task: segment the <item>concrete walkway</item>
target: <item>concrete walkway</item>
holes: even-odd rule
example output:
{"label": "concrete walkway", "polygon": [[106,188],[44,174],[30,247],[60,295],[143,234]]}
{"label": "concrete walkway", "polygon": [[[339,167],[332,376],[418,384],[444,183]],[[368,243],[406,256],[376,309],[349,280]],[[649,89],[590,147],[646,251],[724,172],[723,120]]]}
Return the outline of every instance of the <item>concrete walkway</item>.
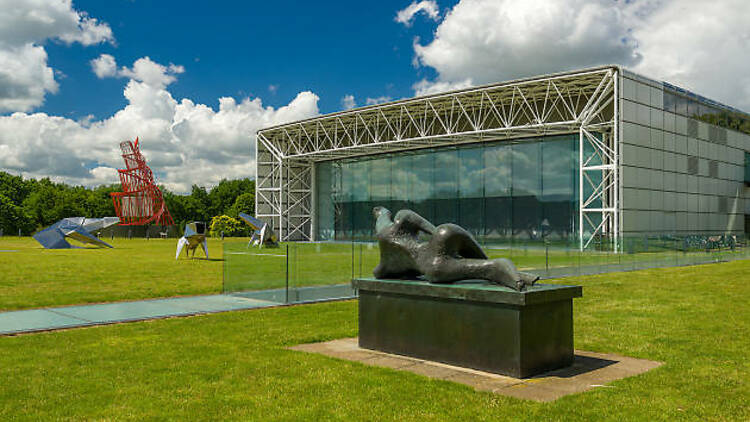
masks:
{"label": "concrete walkway", "polygon": [[87,326],[179,316],[183,316],[276,306],[281,303],[229,295],[207,295],[199,296],[159,299],[125,302],[48,308],[6,312],[0,313],[0,335],[6,335]]}

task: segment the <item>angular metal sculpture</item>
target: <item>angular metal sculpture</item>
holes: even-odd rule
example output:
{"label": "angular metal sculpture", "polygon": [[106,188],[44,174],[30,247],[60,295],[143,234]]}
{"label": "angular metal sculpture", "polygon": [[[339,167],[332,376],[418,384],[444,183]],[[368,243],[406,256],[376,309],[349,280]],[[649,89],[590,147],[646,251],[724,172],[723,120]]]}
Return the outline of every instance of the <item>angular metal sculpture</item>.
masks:
{"label": "angular metal sculpture", "polygon": [[180,253],[187,244],[186,256],[190,256],[189,252],[192,251],[193,258],[196,250],[199,244],[202,248],[207,259],[209,258],[206,236],[206,224],[203,222],[194,222],[186,224],[184,236],[179,239],[175,259],[179,258]]}
{"label": "angular metal sculpture", "polygon": [[259,247],[278,247],[276,235],[270,225],[247,214],[240,212],[239,217],[247,223],[254,231],[248,246],[252,245],[256,245]]}
{"label": "angular metal sculpture", "polygon": [[90,218],[80,217],[64,218],[45,229],[40,231],[33,235],[33,238],[39,242],[44,248],[51,249],[57,249],[78,248],[78,246],[71,245],[67,240],[72,239],[82,243],[103,247],[113,248],[112,246],[92,235],[91,232],[100,230],[118,223],[119,217]]}
{"label": "angular metal sculpture", "polygon": [[[383,207],[374,207],[373,212],[376,219],[376,234],[379,242],[380,262],[374,270],[374,276],[379,279],[414,279],[422,275],[431,283],[449,283],[462,280],[479,279],[506,286],[519,291],[535,283],[539,277],[535,275],[518,271],[509,259],[489,259],[471,234],[456,224],[443,224],[436,227],[412,210],[400,210],[393,219],[389,210]],[[420,232],[431,236],[428,241],[419,241]]]}
{"label": "angular metal sculpture", "polygon": [[137,137],[135,143],[128,141],[120,143],[121,152],[127,169],[118,169],[123,192],[115,192],[110,194],[112,198],[116,212],[121,221],[121,225],[137,225],[156,224],[164,226],[175,225],[163,199],[162,194],[155,182],[152,170],[148,166],[144,157],[139,150],[139,141]]}

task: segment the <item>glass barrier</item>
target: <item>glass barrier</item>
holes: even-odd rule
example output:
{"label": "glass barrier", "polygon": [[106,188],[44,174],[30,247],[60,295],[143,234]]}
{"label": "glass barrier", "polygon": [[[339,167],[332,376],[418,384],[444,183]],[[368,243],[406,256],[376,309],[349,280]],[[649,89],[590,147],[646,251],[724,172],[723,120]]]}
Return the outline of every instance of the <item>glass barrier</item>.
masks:
{"label": "glass barrier", "polygon": [[288,244],[282,244],[277,248],[260,248],[250,245],[248,240],[224,240],[223,245],[224,256],[223,287],[223,292],[243,295],[248,297],[282,303],[286,303],[288,283]]}
{"label": "glass barrier", "polygon": [[[278,248],[260,248],[248,245],[247,241],[224,241],[224,293],[284,304],[340,299],[357,297],[350,283],[353,278],[370,278],[380,258],[377,241],[286,242]],[[745,238],[723,235],[663,235],[659,236],[631,236],[618,239],[619,252],[611,251],[611,241],[593,242],[586,251],[579,251],[580,245],[576,239],[534,240],[511,239],[491,240],[484,239],[479,242],[490,259],[506,258],[511,260],[519,270],[534,273],[545,279],[657,268],[704,264],[750,258],[750,249]]]}
{"label": "glass barrier", "polygon": [[295,303],[350,298],[355,296],[351,283],[354,265],[353,260],[353,242],[297,242],[289,244],[289,303]]}

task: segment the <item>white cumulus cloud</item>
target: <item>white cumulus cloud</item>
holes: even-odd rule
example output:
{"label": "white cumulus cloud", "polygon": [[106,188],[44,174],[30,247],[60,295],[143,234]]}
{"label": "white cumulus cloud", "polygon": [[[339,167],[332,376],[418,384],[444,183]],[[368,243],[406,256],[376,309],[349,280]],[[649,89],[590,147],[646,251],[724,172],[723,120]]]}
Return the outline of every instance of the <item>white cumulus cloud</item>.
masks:
{"label": "white cumulus cloud", "polygon": [[462,89],[470,87],[474,85],[471,79],[467,77],[467,79],[456,81],[445,81],[441,80],[435,81],[430,81],[426,79],[423,79],[413,85],[412,88],[415,92],[416,96],[430,95],[450,91]]}
{"label": "white cumulus cloud", "polygon": [[350,94],[349,94],[342,97],[341,102],[342,107],[344,110],[348,110],[356,107],[357,106],[356,101],[354,96]]}
{"label": "white cumulus cloud", "polygon": [[750,4],[745,0],[723,0],[707,3],[695,0],[673,0],[660,3],[658,8],[648,11],[642,22],[635,26],[632,36],[638,40],[640,52],[644,59],[633,69],[646,75],[684,87],[711,98],[750,112]]}
{"label": "white cumulus cloud", "polygon": [[119,76],[130,78],[136,81],[142,82],[153,87],[158,87],[162,88],[176,80],[176,75],[184,73],[184,67],[180,65],[175,65],[171,63],[167,66],[156,63],[147,56],[137,60],[131,68],[124,67],[118,72]]}
{"label": "white cumulus cloud", "polygon": [[563,0],[552,2],[545,0],[463,0],[450,10],[436,30],[434,40],[426,45],[414,44],[418,64],[435,68],[439,74],[439,82],[471,81],[478,84],[604,63],[636,64],[640,60],[620,3],[609,0]]}
{"label": "white cumulus cloud", "polygon": [[99,57],[89,61],[93,71],[99,79],[100,78],[113,77],[117,75],[117,66],[115,58],[111,55],[107,54],[101,54]]}
{"label": "white cumulus cloud", "polygon": [[434,68],[439,76],[433,80],[421,80],[412,87],[418,95],[475,84],[481,84],[605,64],[619,64],[654,78],[678,84],[720,101],[748,109],[750,105],[750,75],[747,58],[750,54],[750,11],[746,0],[716,0],[709,6],[699,0],[651,0],[628,2],[609,0],[462,0],[447,13],[436,29],[431,43],[421,44],[418,40],[414,45],[416,65]]}
{"label": "white cumulus cloud", "polygon": [[54,70],[47,66],[47,54],[43,47],[27,44],[19,46],[12,46],[0,47],[0,112],[20,110],[29,110],[41,104],[47,92],[54,93],[58,91],[58,83],[54,80]]}
{"label": "white cumulus cloud", "polygon": [[381,97],[377,97],[373,98],[369,97],[365,100],[366,105],[374,105],[384,103],[391,101],[392,98],[388,96],[379,96]]}
{"label": "white cumulus cloud", "polygon": [[184,73],[185,70],[183,66],[170,63],[166,66],[155,62],[147,56],[137,59],[131,68],[123,67],[117,70],[117,64],[115,58],[108,54],[102,54],[97,58],[91,60],[90,64],[94,73],[100,78],[111,77],[121,77],[128,78],[135,81],[142,82],[152,87],[163,88],[175,81],[178,74]]}
{"label": "white cumulus cloud", "polygon": [[[140,138],[142,151],[161,182],[175,192],[187,192],[192,184],[211,186],[226,178],[254,177],[254,139],[256,131],[263,127],[319,115],[318,96],[309,91],[301,92],[287,105],[277,108],[264,106],[259,98],[238,100],[228,97],[219,98],[218,109],[186,99],[176,100],[167,88],[184,69],[175,65],[162,65],[144,57],[136,61],[132,67],[121,67],[114,76],[129,77],[123,93],[129,104],[109,118],[96,121],[89,117],[76,121],[67,118],[39,113],[17,112],[7,116],[0,116],[0,170],[32,177],[50,177],[54,180],[86,185],[118,182],[116,169],[123,166],[118,146],[121,141]],[[111,76],[111,64],[115,64],[114,58],[101,61]]]}
{"label": "white cumulus cloud", "polygon": [[418,13],[422,13],[433,20],[438,21],[440,17],[438,5],[435,0],[422,0],[418,2],[415,1],[405,8],[397,12],[395,19],[395,21],[403,24],[408,27],[411,26],[414,18]]}
{"label": "white cumulus cloud", "polygon": [[55,93],[58,89],[58,85],[54,78],[54,71],[47,63],[47,54],[42,44],[48,40],[57,40],[67,44],[77,42],[83,45],[89,45],[114,41],[111,29],[107,24],[74,9],[71,0],[0,0],[0,112],[27,111],[42,104],[47,93]]}

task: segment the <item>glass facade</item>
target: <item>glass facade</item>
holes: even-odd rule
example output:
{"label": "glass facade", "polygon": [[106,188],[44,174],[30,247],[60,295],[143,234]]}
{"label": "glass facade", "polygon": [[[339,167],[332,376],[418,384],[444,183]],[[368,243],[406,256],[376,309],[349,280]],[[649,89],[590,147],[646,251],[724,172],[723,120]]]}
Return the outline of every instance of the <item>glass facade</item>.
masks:
{"label": "glass facade", "polygon": [[385,206],[394,213],[401,209],[412,209],[435,224],[454,223],[461,225],[482,240],[541,240],[543,235],[550,239],[574,239],[577,225],[578,189],[578,134],[528,139],[516,142],[505,141],[373,156],[320,163],[316,164],[316,192],[317,240],[371,239],[374,233],[373,206]]}
{"label": "glass facade", "polygon": [[742,112],[730,110],[722,106],[710,104],[709,100],[702,99],[696,95],[684,90],[678,91],[678,88],[665,83],[663,103],[663,110],[680,115],[703,121],[713,125],[742,132],[746,134],[750,134],[750,116]]}
{"label": "glass facade", "polygon": [[[707,238],[722,235],[742,235],[745,231],[743,214],[749,203],[743,193],[746,167],[745,154],[750,144],[750,135],[743,133],[746,115],[685,90],[624,72],[622,82],[620,157],[621,205],[620,235],[627,237],[652,236],[703,236]],[[734,120],[723,119],[733,116],[738,118]]]}

